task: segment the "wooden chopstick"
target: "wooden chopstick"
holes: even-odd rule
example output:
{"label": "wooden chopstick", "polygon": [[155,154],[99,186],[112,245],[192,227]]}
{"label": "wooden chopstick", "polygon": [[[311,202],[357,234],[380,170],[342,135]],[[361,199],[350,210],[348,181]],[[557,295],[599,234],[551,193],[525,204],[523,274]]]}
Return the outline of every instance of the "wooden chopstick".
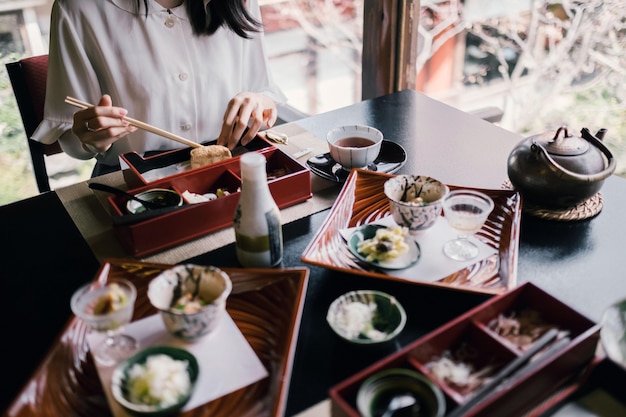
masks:
{"label": "wooden chopstick", "polygon": [[560,332],[554,328],[548,331],[531,345],[531,347],[520,356],[515,359],[494,376],[491,380],[477,390],[469,400],[459,406],[450,413],[445,417],[462,417],[474,407],[489,396],[492,392],[510,376],[528,363],[532,357],[555,340]]}
{"label": "wooden chopstick", "polygon": [[[146,123],[126,116],[122,118],[132,125],[138,128],[158,135],[177,142],[184,144],[193,148],[197,148],[202,147],[202,145],[172,133]],[[69,96],[66,96],[65,102],[76,107],[84,109],[91,107],[94,107],[94,105]]]}

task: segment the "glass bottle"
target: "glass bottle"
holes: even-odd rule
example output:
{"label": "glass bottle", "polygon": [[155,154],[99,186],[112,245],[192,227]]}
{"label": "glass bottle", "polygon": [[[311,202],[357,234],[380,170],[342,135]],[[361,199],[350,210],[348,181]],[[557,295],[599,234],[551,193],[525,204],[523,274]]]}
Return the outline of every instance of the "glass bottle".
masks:
{"label": "glass bottle", "polygon": [[241,187],[240,198],[234,216],[234,225],[237,257],[241,265],[245,267],[273,267],[278,265],[282,262],[283,252],[283,242],[280,212],[270,192],[267,181],[266,166],[266,158],[258,152],[250,152],[240,156],[241,180]]}

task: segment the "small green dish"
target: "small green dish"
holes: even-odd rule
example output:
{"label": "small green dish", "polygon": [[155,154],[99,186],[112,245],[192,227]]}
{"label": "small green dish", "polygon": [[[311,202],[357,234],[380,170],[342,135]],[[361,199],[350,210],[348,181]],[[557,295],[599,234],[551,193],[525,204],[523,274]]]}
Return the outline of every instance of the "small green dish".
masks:
{"label": "small green dish", "polygon": [[403,401],[402,409],[388,415],[417,415],[425,417],[443,417],[446,413],[446,401],[442,390],[434,383],[422,374],[412,370],[401,368],[393,368],[378,372],[364,381],[359,388],[356,400],[358,409],[363,417],[373,417],[385,415],[395,408],[396,400],[403,398],[411,401]]}
{"label": "small green dish", "polygon": [[[395,297],[383,292],[372,290],[358,290],[348,292],[335,299],[329,307],[327,314],[327,322],[334,332],[343,339],[358,345],[382,345],[392,340],[402,331],[405,326],[407,318],[405,310]],[[365,322],[363,312],[372,310],[365,310],[369,306],[374,307],[370,321]],[[362,323],[366,326],[361,327]]]}
{"label": "small green dish", "polygon": [[401,254],[396,258],[383,261],[368,261],[366,257],[358,251],[358,244],[374,237],[379,229],[389,228],[387,226],[375,224],[368,224],[358,228],[352,233],[348,239],[348,246],[351,253],[360,260],[378,268],[389,270],[399,270],[408,268],[417,263],[421,256],[421,249],[418,243],[409,235],[404,238],[409,248],[407,252]]}
{"label": "small green dish", "polygon": [[[192,395],[199,373],[199,366],[197,361],[193,354],[184,349],[168,346],[154,346],[143,350],[121,363],[114,371],[112,376],[111,387],[112,394],[115,400],[128,412],[134,415],[138,416],[161,417],[173,415],[181,411]],[[164,407],[157,405],[151,405],[134,403],[129,400],[128,381],[131,368],[137,364],[144,365],[148,358],[160,354],[164,354],[175,360],[187,361],[187,371],[189,375],[190,385],[189,389],[187,393],[179,397],[176,403]]]}

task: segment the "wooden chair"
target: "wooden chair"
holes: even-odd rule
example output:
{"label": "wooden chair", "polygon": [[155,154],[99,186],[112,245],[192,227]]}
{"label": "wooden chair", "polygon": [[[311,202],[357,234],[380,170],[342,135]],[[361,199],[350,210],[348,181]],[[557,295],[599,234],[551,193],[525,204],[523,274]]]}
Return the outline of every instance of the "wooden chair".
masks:
{"label": "wooden chair", "polygon": [[48,61],[48,55],[41,55],[21,59],[19,61],[7,63],[6,66],[21,116],[30,152],[35,177],[39,192],[51,191],[45,157],[63,152],[58,142],[49,145],[38,142],[31,139],[32,135],[43,118],[44,102],[45,98]]}

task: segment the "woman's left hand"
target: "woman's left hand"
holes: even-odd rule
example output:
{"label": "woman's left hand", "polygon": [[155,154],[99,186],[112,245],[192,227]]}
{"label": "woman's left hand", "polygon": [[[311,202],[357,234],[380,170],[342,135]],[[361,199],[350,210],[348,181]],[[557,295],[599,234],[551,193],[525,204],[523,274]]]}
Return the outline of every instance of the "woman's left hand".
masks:
{"label": "woman's left hand", "polygon": [[230,100],[224,116],[222,128],[216,144],[225,145],[232,150],[240,141],[242,145],[248,144],[256,135],[262,127],[269,128],[273,126],[277,118],[277,110],[276,103],[270,98],[260,93],[248,92],[241,92]]}

